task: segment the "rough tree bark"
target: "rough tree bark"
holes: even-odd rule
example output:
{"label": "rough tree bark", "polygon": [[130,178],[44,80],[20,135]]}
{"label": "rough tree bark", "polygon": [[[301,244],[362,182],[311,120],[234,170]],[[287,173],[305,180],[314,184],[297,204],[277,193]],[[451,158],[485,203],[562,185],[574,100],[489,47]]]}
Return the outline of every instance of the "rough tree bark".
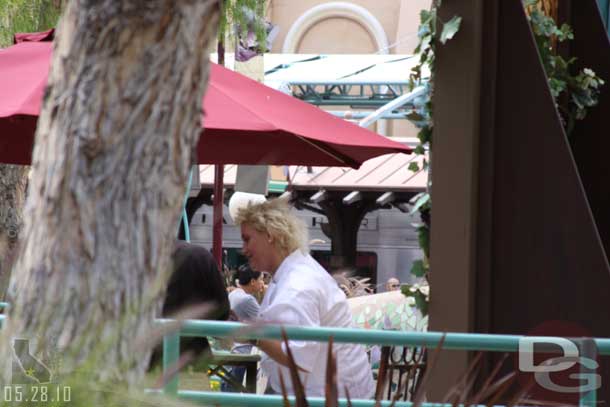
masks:
{"label": "rough tree bark", "polygon": [[67,5],[58,30],[48,87],[38,125],[31,183],[25,209],[23,239],[9,289],[9,298],[13,304],[7,330],[3,330],[4,352],[10,335],[51,339],[62,353],[62,369],[70,371],[88,361],[96,364],[95,378],[102,381],[120,380],[129,384],[138,381],[144,373],[150,352],[141,348],[137,340],[150,331],[158,298],[167,278],[170,255],[194,150],[201,131],[202,98],[208,74],[208,52],[218,24],[217,0],[73,0]]}
{"label": "rough tree bark", "polygon": [[0,165],[0,299],[4,297],[10,276],[12,265],[16,257],[16,252],[18,240],[21,229],[25,199],[27,182],[27,173],[30,167],[11,165]]}

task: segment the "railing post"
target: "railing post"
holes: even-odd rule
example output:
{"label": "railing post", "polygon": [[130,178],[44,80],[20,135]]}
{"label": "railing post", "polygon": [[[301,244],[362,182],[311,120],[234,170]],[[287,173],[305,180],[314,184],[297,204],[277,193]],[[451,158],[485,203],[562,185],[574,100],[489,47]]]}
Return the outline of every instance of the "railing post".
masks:
{"label": "railing post", "polygon": [[[588,375],[584,377],[595,377],[595,388],[592,390],[586,391],[581,388],[579,403],[579,407],[596,407],[597,401],[596,395],[598,386],[600,385],[598,376],[595,368],[587,366],[583,363],[580,363],[580,371],[582,375]],[[583,338],[577,341],[580,357],[589,359],[597,363],[598,350],[594,340],[591,338]]]}
{"label": "railing post", "polygon": [[164,379],[168,375],[174,375],[164,386],[164,393],[170,395],[177,395],[179,384],[179,372],[176,368],[179,359],[180,347],[180,336],[179,332],[171,333],[165,336],[163,342],[163,375]]}
{"label": "railing post", "polygon": [[198,166],[192,166],[189,172],[189,177],[186,191],[183,202],[182,214],[181,218],[186,242],[190,242],[190,232],[188,218],[186,210],[186,207],[192,184],[193,173]]}
{"label": "railing post", "polygon": [[4,321],[6,317],[4,314],[6,314],[8,311],[9,304],[5,302],[0,302],[0,328],[2,328]]}

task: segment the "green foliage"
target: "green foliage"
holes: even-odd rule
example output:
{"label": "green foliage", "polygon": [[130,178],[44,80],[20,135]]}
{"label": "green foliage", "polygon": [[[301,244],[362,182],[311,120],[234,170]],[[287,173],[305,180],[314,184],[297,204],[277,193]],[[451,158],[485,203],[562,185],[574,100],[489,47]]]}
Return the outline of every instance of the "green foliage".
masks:
{"label": "green foliage", "polygon": [[[572,66],[576,60],[575,58],[567,60],[557,53],[556,44],[573,39],[574,35],[570,25],[564,24],[559,28],[553,18],[546,15],[537,7],[536,0],[524,0],[524,5],[529,12],[528,17],[535,38],[542,63],[546,72],[551,93],[559,110],[568,136],[571,134],[576,120],[581,120],[585,118],[588,109],[598,104],[600,89],[604,82],[593,70],[585,68],[576,74],[572,73]],[[567,100],[562,100],[565,94]]]}
{"label": "green foliage", "polygon": [[419,167],[418,163],[415,162],[411,162],[408,167],[408,170],[414,172],[415,172],[419,171]]}
{"label": "green foliage", "polygon": [[461,24],[462,18],[458,16],[454,16],[451,20],[444,24],[442,32],[440,38],[440,43],[445,44],[448,40],[452,39],[459,30]]}
{"label": "green foliage", "polygon": [[413,206],[411,210],[411,214],[424,209],[429,208],[430,204],[430,194],[426,192],[427,193],[420,193],[413,197],[410,202],[414,205]]}
{"label": "green foliage", "polygon": [[427,271],[427,267],[423,260],[418,260],[414,262],[413,263],[411,270],[411,274],[412,274],[417,277],[424,277]]}
{"label": "green foliage", "polygon": [[416,308],[418,308],[421,312],[423,316],[424,316],[428,315],[428,311],[429,303],[428,297],[424,295],[420,290],[416,291],[414,295]]}
{"label": "green foliage", "polygon": [[415,307],[419,309],[423,316],[428,315],[429,297],[429,286],[410,285],[406,284],[401,286],[401,293],[407,297],[413,297],[415,301]]}
{"label": "green foliage", "polygon": [[434,63],[434,52],[436,29],[438,22],[436,9],[434,6],[429,10],[422,10],[420,13],[420,25],[418,31],[419,42],[414,51],[415,54],[419,56],[419,62],[416,66],[412,68],[410,75],[410,88],[413,89],[421,83],[422,77],[422,68],[427,65],[431,72],[433,71]]}
{"label": "green foliage", "polygon": [[23,32],[34,32],[47,30],[56,26],[60,16],[60,11],[62,6],[65,1],[53,0],[0,0],[0,47],[6,47],[12,45],[14,33]]}
{"label": "green foliage", "polygon": [[[433,109],[432,98],[434,87],[435,50],[438,43],[443,44],[455,37],[461,26],[462,18],[456,15],[446,22],[442,22],[438,16],[437,10],[440,5],[440,0],[434,1],[430,10],[421,10],[420,15],[420,25],[418,31],[419,43],[414,52],[419,56],[419,63],[412,68],[409,78],[411,91],[420,86],[425,86],[426,93],[413,105],[417,107],[406,117],[420,129],[417,136],[420,143],[414,148],[414,154],[423,156],[421,169],[425,170],[429,168],[429,157],[425,152],[431,148],[433,137]],[[427,279],[429,271],[430,242],[430,221],[431,197],[430,193],[431,181],[429,176],[426,192],[417,195],[411,200],[412,206],[411,213],[419,212],[424,223],[417,228],[419,245],[426,257],[413,263],[411,272],[414,276]],[[428,311],[428,296],[419,290],[407,285],[402,290],[403,294],[414,297],[416,306],[425,316]],[[410,162],[408,169],[414,172],[421,171],[418,162]],[[422,85],[427,67],[430,73],[427,83]]]}
{"label": "green foliage", "polygon": [[[264,47],[266,43],[266,28],[264,22],[264,18],[267,5],[267,0],[221,0],[222,7],[218,33],[218,39],[223,42],[226,36],[234,40],[238,36],[246,36],[249,30],[255,32],[258,45]],[[262,49],[261,52],[266,52],[266,49]]]}
{"label": "green foliage", "polygon": [[425,225],[423,225],[417,228],[418,236],[418,241],[420,246],[423,251],[426,258],[429,258],[430,253],[429,250],[429,241],[430,243],[429,228]]}
{"label": "green foliage", "polygon": [[421,114],[416,111],[413,111],[407,115],[407,119],[408,119],[411,121],[419,122],[425,120],[425,117]]}

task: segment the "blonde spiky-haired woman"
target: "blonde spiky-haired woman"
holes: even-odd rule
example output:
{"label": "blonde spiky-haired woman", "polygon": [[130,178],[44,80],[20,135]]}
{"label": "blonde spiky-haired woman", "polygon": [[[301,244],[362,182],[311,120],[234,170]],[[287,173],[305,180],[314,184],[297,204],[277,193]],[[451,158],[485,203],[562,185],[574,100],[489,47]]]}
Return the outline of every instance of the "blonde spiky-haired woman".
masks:
{"label": "blonde spiky-haired woman", "polygon": [[[286,202],[276,199],[267,202],[252,204],[238,210],[235,221],[241,228],[243,251],[253,269],[271,273],[273,277],[260,308],[260,314],[263,321],[288,325],[338,327],[352,327],[352,316],[344,294],[326,270],[309,255],[307,245],[307,227],[291,211]],[[371,368],[364,347],[359,345],[342,343],[334,346],[338,370],[337,374],[338,388],[343,397],[346,388],[352,398],[369,398],[373,396],[374,388]],[[289,345],[297,364],[302,370],[300,374],[308,396],[325,396],[325,386],[327,343],[289,341]],[[278,340],[261,340],[258,344],[265,354],[260,366],[269,378],[269,393],[281,393],[280,374],[288,379],[287,360],[284,347]],[[289,393],[295,393],[288,382],[287,389]]]}

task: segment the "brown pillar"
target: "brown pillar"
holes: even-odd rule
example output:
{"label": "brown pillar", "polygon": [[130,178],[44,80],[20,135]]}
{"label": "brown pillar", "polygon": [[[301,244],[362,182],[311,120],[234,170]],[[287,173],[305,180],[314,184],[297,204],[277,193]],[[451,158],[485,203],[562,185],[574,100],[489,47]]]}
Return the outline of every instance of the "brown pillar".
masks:
{"label": "brown pillar", "polygon": [[[437,47],[434,105],[434,136],[432,177],[433,225],[431,232],[431,275],[430,330],[439,331],[467,332],[473,329],[473,280],[476,253],[475,246],[477,223],[477,185],[480,102],[481,50],[483,15],[483,0],[458,0],[443,3],[438,15],[445,22],[455,15],[463,17],[461,27],[456,36],[445,45]],[[428,399],[436,401],[441,400],[467,366],[467,353],[448,351],[442,354],[433,374]]]}

